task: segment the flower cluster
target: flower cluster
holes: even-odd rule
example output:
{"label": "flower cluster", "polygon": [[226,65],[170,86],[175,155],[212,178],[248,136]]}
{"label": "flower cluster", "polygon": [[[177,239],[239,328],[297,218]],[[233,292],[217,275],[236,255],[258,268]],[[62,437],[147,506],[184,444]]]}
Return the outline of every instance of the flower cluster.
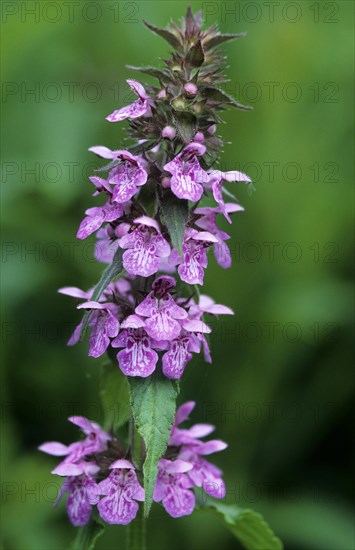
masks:
{"label": "flower cluster", "polygon": [[[116,438],[102,430],[99,425],[83,417],[75,416],[68,419],[85,433],[86,438],[68,446],[58,442],[46,442],[38,448],[47,454],[64,457],[52,473],[64,478],[56,503],[68,492],[67,512],[72,525],[83,526],[89,521],[95,504],[101,518],[108,524],[128,524],[136,517],[140,502],[144,500],[144,491],[138,479],[140,474],[120,443]],[[195,507],[194,487],[202,488],[207,494],[216,498],[224,498],[225,489],[221,470],[209,462],[204,457],[228,447],[222,440],[201,441],[213,431],[214,427],[207,424],[197,424],[188,429],[181,429],[180,425],[187,419],[196,403],[188,401],[178,409],[165,456],[158,462],[158,475],[154,495],[154,502],[161,502],[168,513],[175,518],[191,514]]]}
{"label": "flower cluster", "polygon": [[[121,371],[128,376],[149,377],[156,368],[160,351],[162,358],[162,369],[165,376],[171,379],[179,379],[188,363],[192,358],[191,353],[199,353],[202,346],[205,351],[206,359],[210,362],[209,347],[205,335],[212,331],[201,318],[205,315],[233,314],[232,310],[226,306],[215,304],[209,297],[201,295],[197,304],[194,299],[176,298],[173,294],[176,284],[175,278],[169,276],[161,276],[154,280],[150,291],[137,306],[134,289],[131,279],[124,277],[110,284],[97,302],[91,300],[92,290],[86,293],[80,289],[69,287],[59,289],[61,293],[86,300],[77,308],[90,310],[89,324],[92,328],[90,338],[89,355],[96,358],[104,354],[108,347],[119,348],[117,359]],[[69,341],[71,345],[78,341],[82,326],[80,322]]]}
{"label": "flower cluster", "polygon": [[[211,255],[223,269],[231,267],[231,256],[227,242],[231,237],[219,224],[232,223],[232,215],[244,209],[227,188],[227,183],[240,182],[250,185],[251,179],[241,171],[222,171],[218,160],[224,143],[217,132],[221,112],[228,106],[246,109],[223,91],[225,59],[218,46],[241,35],[220,34],[215,25],[203,31],[201,13],[193,15],[189,7],[181,26],[171,23],[166,30],[145,23],[148,28],[165,39],[175,50],[162,69],[150,67],[130,68],[155,77],[157,85],[144,85],[133,79],[127,81],[135,97],[133,103],[116,109],[105,118],[111,123],[126,121],[130,145],[125,149],[112,149],[98,144],[88,150],[108,163],[88,179],[94,187],[95,205],[87,210],[77,232],[77,238],[81,240],[96,234],[95,258],[107,265],[98,284],[87,292],[73,286],[61,288],[59,292],[79,300],[78,309],[83,311],[82,319],[67,343],[73,345],[83,338],[89,328],[89,356],[97,358],[107,352],[128,380],[134,424],[144,442],[141,454],[148,458],[144,466],[132,454],[133,436],[126,451],[113,428],[110,434],[83,417],[70,417],[70,421],[79,426],[87,436],[81,441],[68,446],[53,442],[42,445],[40,450],[64,458],[53,472],[65,478],[59,497],[68,492],[67,507],[71,522],[78,526],[88,523],[94,505],[105,523],[127,524],[136,517],[140,501],[145,500],[145,515],[149,512],[152,501],[161,502],[172,518],[191,514],[195,506],[195,488],[202,488],[209,496],[224,498],[225,489],[220,470],[206,459],[207,455],[224,449],[227,445],[219,440],[203,441],[215,428],[206,424],[197,424],[188,429],[180,428],[195,405],[190,401],[179,408],[174,419],[179,380],[195,354],[203,353],[206,362],[212,362],[207,335],[211,332],[208,316],[231,315],[234,311],[200,292]],[[156,424],[156,436],[151,437],[148,419],[153,417]],[[155,399],[147,398],[147,387],[154,388]]]}
{"label": "flower cluster", "polygon": [[[201,117],[201,128],[197,124],[189,142],[185,144],[174,127],[166,124],[171,120],[179,129],[179,117],[172,104],[180,95],[169,84],[160,90],[150,87],[150,95],[136,80],[128,80],[129,85],[138,99],[132,104],[117,110],[107,117],[110,123],[130,119],[132,135],[142,132],[137,144],[141,154],[132,154],[132,150],[111,150],[103,146],[92,147],[90,151],[112,162],[106,167],[107,179],[95,175],[89,179],[95,187],[94,196],[102,194],[106,197],[104,205],[88,209],[77,233],[78,239],[83,239],[97,231],[96,259],[111,264],[120,250],[126,277],[108,286],[98,301],[90,300],[91,294],[70,288],[60,289],[64,293],[87,300],[77,307],[91,310],[89,325],[91,329],[89,356],[100,357],[110,347],[123,349],[116,355],[122,372],[128,376],[148,377],[155,370],[159,351],[165,352],[162,356],[162,371],[169,378],[180,378],[192,352],[199,353],[202,341],[208,348],[203,335],[211,330],[201,319],[203,312],[195,301],[173,296],[170,290],[177,285],[171,275],[176,273],[181,282],[191,285],[203,285],[205,270],[208,264],[208,250],[212,246],[217,261],[224,269],[231,266],[231,256],[226,241],[231,237],[217,226],[217,217],[224,216],[231,224],[231,214],[244,210],[237,202],[224,202],[223,182],[251,182],[247,175],[237,171],[224,172],[206,167],[206,158],[216,144],[215,137],[216,125],[212,117]],[[191,203],[182,236],[181,247],[177,247],[164,213],[164,203],[174,197],[183,204]],[[198,84],[191,71],[190,80],[183,82],[183,97],[194,107],[199,93]],[[147,215],[146,206],[141,197],[143,187],[149,188],[149,193],[155,197],[156,205],[154,217]],[[200,200],[211,193],[218,206],[200,206]],[[215,306],[213,313],[233,313],[227,307]],[[80,325],[70,340],[70,345],[78,341],[81,331]],[[151,141],[144,139],[149,127],[157,139]],[[146,296],[147,285],[151,285],[150,276],[159,275]],[[165,117],[161,127],[157,128],[163,113]],[[191,307],[196,313],[191,318]],[[142,119],[139,126],[136,119]]]}

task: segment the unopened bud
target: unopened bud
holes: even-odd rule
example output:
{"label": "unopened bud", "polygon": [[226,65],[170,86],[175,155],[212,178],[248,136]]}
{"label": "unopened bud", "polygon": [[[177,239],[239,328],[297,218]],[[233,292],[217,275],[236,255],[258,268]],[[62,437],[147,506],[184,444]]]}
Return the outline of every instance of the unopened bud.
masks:
{"label": "unopened bud", "polygon": [[216,124],[214,124],[210,126],[207,131],[208,131],[208,133],[212,135],[215,134],[216,130]]}
{"label": "unopened bud", "polygon": [[163,88],[163,89],[159,91],[161,92],[159,92],[157,97],[160,99],[165,99],[167,95],[166,92],[167,91]]}
{"label": "unopened bud", "polygon": [[194,112],[198,114],[201,113],[203,107],[203,103],[202,102],[198,102],[193,105]]}
{"label": "unopened bud", "polygon": [[195,143],[196,142],[203,143],[205,139],[204,134],[201,132],[197,132],[194,138]]}
{"label": "unopened bud", "polygon": [[172,140],[175,138],[176,134],[176,129],[171,126],[166,126],[162,131],[162,137]]}
{"label": "unopened bud", "polygon": [[173,100],[172,103],[173,108],[178,111],[182,111],[185,110],[186,106],[186,102],[180,97]]}
{"label": "unopened bud", "polygon": [[184,90],[190,95],[194,96],[197,94],[198,90],[197,86],[194,84],[190,82],[184,85]]}
{"label": "unopened bud", "polygon": [[171,178],[169,177],[163,177],[161,181],[163,187],[166,188],[170,188],[171,184]]}

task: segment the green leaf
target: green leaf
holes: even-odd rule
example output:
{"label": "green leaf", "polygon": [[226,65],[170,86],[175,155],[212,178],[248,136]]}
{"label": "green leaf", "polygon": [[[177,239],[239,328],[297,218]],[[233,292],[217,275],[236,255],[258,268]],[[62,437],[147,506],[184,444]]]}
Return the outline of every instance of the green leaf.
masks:
{"label": "green leaf", "polygon": [[166,189],[160,193],[160,203],[162,222],[167,227],[171,240],[172,246],[175,247],[179,254],[182,255],[182,245],[184,233],[188,219],[188,201],[177,198],[170,190]]}
{"label": "green leaf", "polygon": [[102,535],[104,531],[104,527],[101,523],[94,519],[91,519],[87,525],[79,528],[75,540],[71,546],[71,550],[94,550],[97,539]]}
{"label": "green leaf", "polygon": [[129,420],[130,413],[129,394],[129,389],[127,379],[121,372],[117,365],[110,361],[106,361],[102,366],[100,395],[104,416],[104,421],[103,426],[105,430],[109,431],[113,428],[115,432]]}
{"label": "green leaf", "polygon": [[222,43],[243,37],[247,34],[243,31],[242,33],[234,34],[219,34],[213,37],[209,40],[204,43],[204,46],[205,50],[211,49],[222,44]]}
{"label": "green leaf", "polygon": [[201,42],[199,39],[195,44],[191,47],[186,56],[186,63],[191,66],[194,67],[200,67],[203,63],[205,58],[204,53]]}
{"label": "green leaf", "polygon": [[[123,264],[122,260],[123,250],[120,248],[118,248],[115,254],[112,262],[104,271],[99,281],[95,287],[93,294],[90,301],[98,301],[101,296],[103,292],[111,281],[122,272],[123,268]],[[80,339],[83,340],[85,336],[88,324],[89,317],[91,313],[91,310],[86,312],[83,316],[81,329],[80,334]]]}
{"label": "green leaf", "polygon": [[137,429],[145,443],[146,449],[146,458],[143,466],[145,497],[145,508],[144,513],[147,518],[152,504],[154,491],[157,475],[157,463],[166,451],[171,429],[175,418],[176,406],[176,400],[178,395],[179,387],[177,382],[155,374],[147,378],[129,378],[131,404],[133,416]]}
{"label": "green leaf", "polygon": [[169,79],[169,75],[166,71],[153,67],[149,66],[145,67],[139,67],[128,65],[126,67],[131,70],[137,71],[154,77],[160,80],[167,81],[165,80]]}
{"label": "green leaf", "polygon": [[196,132],[197,124],[196,118],[193,114],[186,111],[178,112],[177,110],[174,115],[174,120],[177,131],[183,142],[186,144],[190,143],[192,139]]}
{"label": "green leaf", "polygon": [[230,105],[243,110],[252,110],[252,107],[243,105],[238,103],[235,99],[228,95],[227,93],[220,89],[212,87],[206,87],[203,91],[204,96],[210,103],[219,104],[225,104]]}
{"label": "green leaf", "polygon": [[181,46],[180,42],[176,36],[171,32],[169,30],[154,26],[146,21],[143,21],[146,27],[156,34],[158,35],[168,42],[173,48],[177,50],[181,50]]}
{"label": "green leaf", "polygon": [[219,502],[212,501],[208,501],[208,507],[214,509],[223,517],[224,521],[233,534],[247,550],[282,550],[283,546],[281,540],[274,534],[272,530],[260,514],[250,509],[241,509],[236,506],[226,505]]}

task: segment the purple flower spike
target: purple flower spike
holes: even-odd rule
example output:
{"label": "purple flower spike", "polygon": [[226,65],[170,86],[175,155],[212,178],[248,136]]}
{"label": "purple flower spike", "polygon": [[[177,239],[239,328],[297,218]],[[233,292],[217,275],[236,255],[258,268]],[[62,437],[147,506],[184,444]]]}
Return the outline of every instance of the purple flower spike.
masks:
{"label": "purple flower spike", "polygon": [[201,168],[196,155],[203,155],[206,151],[206,147],[199,143],[191,143],[184,148],[175,158],[164,166],[165,170],[172,174],[170,185],[172,191],[178,198],[187,199],[193,202],[197,202],[202,196],[204,189],[202,184],[208,181],[208,174]]}
{"label": "purple flower spike", "polygon": [[99,483],[99,488],[100,494],[104,496],[98,504],[97,508],[102,519],[109,524],[118,524],[125,525],[131,522],[136,517],[139,506],[137,501],[144,501],[144,491],[138,481],[133,465],[128,460],[118,460],[110,466],[112,471],[107,478]]}
{"label": "purple flower spike", "polygon": [[180,335],[181,329],[181,323],[180,321],[187,318],[187,312],[180,305],[179,307],[167,289],[174,279],[170,277],[159,277],[153,284],[154,289],[148,295],[135,309],[136,314],[148,318],[145,322],[145,329],[149,336],[159,342],[165,340],[170,341],[175,339]]}
{"label": "purple flower spike", "polygon": [[120,247],[127,250],[123,254],[123,263],[124,267],[129,274],[147,277],[154,274],[158,271],[161,258],[167,258],[170,254],[171,250],[168,243],[161,234],[159,225],[155,220],[146,216],[143,216],[134,220],[138,227],[133,231],[123,236],[119,242]]}
{"label": "purple flower spike", "polygon": [[138,96],[138,99],[133,103],[115,111],[105,118],[110,122],[116,122],[121,121],[128,118],[137,118],[149,112],[150,108],[151,101],[149,97],[146,93],[144,88],[141,84],[134,80],[127,80],[127,82],[131,88],[134,93]]}
{"label": "purple flower spike", "polygon": [[120,332],[119,336],[113,340],[111,344],[113,348],[121,347],[126,348],[117,353],[117,358],[121,371],[127,376],[139,376],[144,378],[152,374],[155,370],[158,359],[158,354],[152,348],[152,341],[143,328],[129,328]]}
{"label": "purple flower spike", "polygon": [[219,205],[222,213],[231,224],[232,222],[223,199],[222,181],[234,182],[238,182],[251,183],[252,180],[245,174],[238,171],[234,171],[224,172],[217,170],[208,171],[208,185],[211,186],[213,195],[216,201]]}
{"label": "purple flower spike", "polygon": [[148,175],[142,164],[142,160],[125,150],[115,151],[116,157],[122,161],[109,172],[108,181],[110,184],[114,185],[112,200],[117,203],[122,204],[130,200],[137,192],[139,187],[143,185],[147,182]]}
{"label": "purple flower spike", "polygon": [[218,242],[217,238],[207,231],[199,232],[190,228],[185,231],[183,246],[183,262],[179,265],[178,270],[181,280],[189,284],[198,284],[203,285],[204,271],[208,264],[207,253],[207,247],[212,243]]}
{"label": "purple flower spike", "polygon": [[104,304],[92,301],[88,301],[78,306],[78,309],[92,309],[88,324],[92,327],[89,343],[89,356],[97,358],[105,352],[110,343],[110,338],[116,337],[119,331],[119,322],[114,313],[116,313],[116,306],[110,303]]}

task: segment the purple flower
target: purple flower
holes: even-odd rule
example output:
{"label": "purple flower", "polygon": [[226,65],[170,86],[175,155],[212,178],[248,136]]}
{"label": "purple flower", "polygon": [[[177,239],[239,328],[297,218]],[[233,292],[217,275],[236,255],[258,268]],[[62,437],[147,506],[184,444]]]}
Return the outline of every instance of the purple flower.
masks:
{"label": "purple flower", "polygon": [[73,443],[68,446],[58,442],[49,442],[42,444],[39,448],[41,451],[54,456],[65,456],[65,459],[51,472],[60,475],[78,475],[82,472],[73,470],[69,472],[65,469],[64,465],[74,465],[82,460],[86,456],[95,453],[101,452],[107,450],[107,442],[111,440],[111,436],[100,428],[100,426],[84,417],[78,416],[74,416],[67,419],[72,423],[78,426],[86,436],[84,440]]}
{"label": "purple flower", "polygon": [[168,350],[162,357],[162,369],[165,376],[171,379],[180,379],[188,362],[193,358],[191,352],[199,353],[201,345],[199,338],[195,335],[198,333],[210,333],[211,329],[200,320],[191,320],[187,319],[182,321],[182,330],[179,336],[170,342],[167,342]]}
{"label": "purple flower", "polygon": [[199,443],[197,439],[207,436],[215,430],[215,426],[208,424],[196,424],[188,429],[182,429],[178,427],[189,418],[191,411],[195,408],[196,404],[194,401],[189,401],[179,407],[176,412],[175,421],[170,435],[169,444],[171,446],[179,447],[183,445],[195,445]]}
{"label": "purple flower", "polygon": [[158,354],[152,348],[154,341],[148,335],[144,329],[145,322],[137,315],[131,315],[124,320],[121,326],[123,329],[120,333],[111,343],[112,347],[117,348],[121,347],[125,348],[117,354],[117,358],[121,371],[127,376],[135,376],[146,377],[154,372],[158,359]]}
{"label": "purple flower", "polygon": [[190,413],[195,408],[195,402],[191,401],[184,404],[177,411],[174,425],[170,436],[169,445],[171,446],[180,447],[178,458],[190,464],[192,468],[188,470],[187,474],[191,481],[198,487],[202,487],[206,493],[217,498],[223,498],[225,495],[225,485],[222,477],[222,471],[214,465],[201,457],[223,450],[227,447],[226,443],[220,440],[213,440],[206,442],[201,441],[201,438],[206,436],[215,430],[214,425],[206,424],[196,424],[188,429],[182,429],[177,427],[187,419]]}
{"label": "purple flower", "polygon": [[91,297],[93,293],[93,288],[86,292],[76,287],[63,287],[59,289],[58,288],[58,292],[62,294],[67,295],[72,297],[86,300],[90,300]]}
{"label": "purple flower", "polygon": [[194,229],[188,228],[185,231],[182,249],[183,249],[183,261],[179,264],[178,270],[181,280],[189,284],[198,284],[203,285],[204,271],[208,264],[207,253],[207,249],[210,244],[218,242],[217,237],[206,231],[200,232]]}
{"label": "purple flower", "polygon": [[[116,221],[123,215],[123,208],[121,204],[118,204],[112,201],[112,194],[110,189],[111,194],[109,200],[103,206],[90,208],[84,212],[88,215],[82,220],[76,237],[81,240],[86,238],[101,227],[103,223]],[[100,180],[106,183],[105,180],[101,180],[101,178],[89,178],[92,180]]]}
{"label": "purple flower", "polygon": [[96,505],[99,499],[98,487],[91,475],[96,474],[100,467],[90,463],[85,463],[82,468],[83,472],[77,475],[72,475],[66,478],[61,488],[55,505],[57,505],[60,500],[65,493],[69,494],[66,505],[68,517],[73,525],[77,527],[86,525],[91,517],[92,509],[92,505]]}
{"label": "purple flower", "polygon": [[126,250],[123,254],[123,265],[127,272],[132,275],[139,275],[145,277],[155,274],[159,270],[160,258],[167,258],[170,254],[170,247],[168,243],[161,234],[159,224],[153,219],[147,216],[143,216],[134,220],[138,227],[131,232],[123,236],[119,242],[119,246]]}
{"label": "purple flower", "polygon": [[220,205],[221,211],[229,222],[229,223],[233,223],[232,222],[223,199],[222,181],[233,182],[240,182],[251,183],[251,179],[247,175],[243,173],[238,171],[234,171],[224,172],[217,170],[211,170],[207,172],[208,176],[208,186],[211,186],[213,195],[216,201]]}
{"label": "purple flower", "polygon": [[131,226],[127,223],[119,223],[115,228],[110,225],[108,225],[100,229],[96,234],[97,240],[95,247],[95,256],[98,261],[106,263],[112,263],[113,258],[116,252],[119,247],[119,239],[128,232]]}
{"label": "purple flower", "polygon": [[206,295],[200,295],[198,305],[193,301],[190,302],[189,306],[189,316],[195,319],[200,319],[203,314],[221,315],[222,314],[233,315],[234,313],[232,309],[226,306],[220,304],[216,304],[213,299]]}
{"label": "purple flower", "polygon": [[206,460],[201,456],[224,450],[227,446],[227,444],[219,440],[213,440],[206,442],[200,442],[196,445],[190,444],[192,445],[183,446],[179,454],[179,459],[183,460],[192,465],[192,469],[188,470],[188,475],[193,483],[198,487],[202,487],[207,494],[216,498],[224,498],[225,494],[225,484],[222,478],[222,471],[217,467]]}
{"label": "purple flower", "polygon": [[[78,309],[92,309],[88,323],[92,328],[89,341],[89,356],[97,358],[105,352],[110,343],[110,338],[116,337],[119,331],[119,321],[115,315],[117,312],[117,306],[112,303],[106,303],[104,304],[92,301],[88,301],[78,306]],[[78,330],[77,326],[75,336],[79,337]],[[74,344],[77,340],[73,339],[69,343]]]}
{"label": "purple flower", "polygon": [[[230,236],[219,228],[216,223],[216,215],[223,212],[219,205],[217,208],[206,207],[196,208],[194,213],[201,216],[195,223],[199,227],[213,234],[216,238],[218,242],[214,242],[214,254],[217,261],[222,268],[229,268],[231,265],[231,255],[228,247],[225,242],[225,241],[230,239]],[[225,203],[225,210],[228,214],[244,210],[243,206],[233,203]]]}
{"label": "purple flower", "polygon": [[150,109],[151,100],[146,93],[144,88],[141,84],[134,80],[127,80],[127,82],[131,88],[134,93],[138,96],[138,99],[133,103],[115,111],[105,118],[110,122],[114,122],[121,121],[127,118],[137,118],[145,114],[147,114]]}
{"label": "purple flower", "polygon": [[175,518],[191,514],[195,506],[195,494],[190,490],[193,486],[193,483],[185,473],[191,469],[191,465],[181,460],[172,461],[165,459],[161,459],[158,464],[158,475],[153,498],[155,502],[161,502],[169,515]]}
{"label": "purple flower", "polygon": [[[192,299],[189,303],[189,317],[193,319],[200,319],[206,313],[216,315],[224,314],[228,314],[232,315],[234,314],[232,310],[226,306],[217,304],[209,297],[205,295],[200,295],[199,302],[197,305]],[[209,345],[203,333],[198,335],[198,336],[202,343],[203,347],[204,355],[206,362],[211,363],[212,361],[210,352]]]}
{"label": "purple flower", "polygon": [[110,170],[108,178],[108,183],[115,186],[112,193],[112,201],[121,204],[128,202],[136,193],[139,187],[146,183],[148,175],[144,167],[144,162],[140,157],[132,155],[129,151],[121,150],[112,151],[104,146],[95,146],[88,149],[101,157],[120,161],[119,164]]}
{"label": "purple flower", "polygon": [[139,506],[137,501],[144,501],[144,491],[138,481],[133,465],[127,460],[120,459],[110,465],[111,472],[107,478],[99,483],[99,490],[100,494],[105,496],[99,502],[97,506],[101,518],[108,524],[118,524],[125,525],[129,523],[136,517]]}
{"label": "purple flower", "polygon": [[143,317],[148,317],[145,321],[145,330],[150,337],[158,341],[173,340],[179,336],[181,331],[181,323],[180,321],[187,318],[187,312],[182,307],[178,306],[168,290],[166,290],[166,285],[171,289],[172,280],[175,287],[175,280],[171,277],[159,277],[153,284],[153,289],[148,295],[135,309],[135,313]]}
{"label": "purple flower", "polygon": [[178,198],[185,199],[195,202],[201,199],[204,189],[202,184],[208,181],[208,174],[201,168],[196,155],[202,155],[206,152],[206,148],[203,144],[193,142],[188,145],[171,161],[164,166],[165,170],[172,174],[170,185],[172,191]]}

